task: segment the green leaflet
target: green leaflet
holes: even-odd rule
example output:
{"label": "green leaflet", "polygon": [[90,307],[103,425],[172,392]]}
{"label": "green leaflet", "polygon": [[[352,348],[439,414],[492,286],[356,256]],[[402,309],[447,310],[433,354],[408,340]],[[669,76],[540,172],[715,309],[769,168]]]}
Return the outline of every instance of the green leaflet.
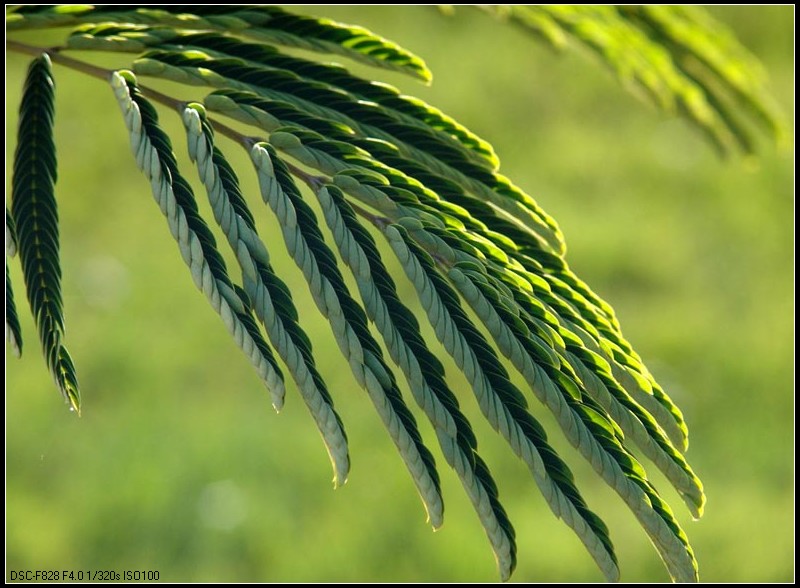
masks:
{"label": "green leaflet", "polygon": [[434,133],[395,120],[374,103],[355,100],[342,91],[323,84],[308,82],[287,71],[253,66],[237,59],[213,59],[201,52],[150,51],[134,63],[134,70],[137,74],[163,77],[184,83],[251,90],[294,105],[317,116],[344,124],[356,131],[362,138],[385,141],[395,146],[403,157],[421,164],[426,171],[446,178],[477,197],[488,200],[501,213],[528,230],[537,238],[541,246],[556,255],[564,255],[563,236],[554,220],[541,209],[532,198],[515,186],[505,177],[469,161],[461,150],[455,149],[445,141],[440,141]]}
{"label": "green leaflet", "polygon": [[597,53],[608,66],[614,69],[623,83],[632,83],[644,91],[657,106],[669,112],[677,112],[706,134],[724,155],[739,148],[748,153],[754,153],[754,145],[748,129],[731,114],[728,104],[731,97],[744,107],[739,110],[751,116],[778,140],[783,136],[783,122],[780,114],[768,96],[763,83],[752,66],[752,59],[735,40],[720,31],[720,26],[700,8],[669,6],[648,7],[572,6],[543,5],[521,8],[516,11],[539,17],[538,21],[556,25],[573,39]]}
{"label": "green leaflet", "polygon": [[79,50],[92,50],[139,53],[149,47],[171,39],[179,35],[180,31],[169,27],[141,25],[122,23],[105,22],[98,24],[90,23],[76,27],[69,35],[66,44],[70,49]]}
{"label": "green leaflet", "polygon": [[159,24],[190,29],[231,31],[263,41],[324,53],[335,53],[370,65],[402,72],[427,82],[431,80],[432,74],[421,59],[395,44],[360,27],[341,24],[327,19],[296,15],[274,6],[164,6],[144,8],[81,5],[65,10],[61,7],[37,6],[17,7],[6,16],[7,27],[11,30],[101,22],[117,22],[143,24]]}
{"label": "green leaflet", "polygon": [[[215,218],[235,253],[243,249],[241,255],[255,255],[262,263],[269,264],[268,251],[252,229],[254,221],[241,195],[234,191],[235,181],[230,168],[220,152],[213,147],[213,143],[207,142],[202,123],[197,111],[193,108],[184,109],[183,122],[187,129],[190,156],[197,163],[200,176],[206,188]],[[266,383],[276,378],[282,382],[283,378],[279,368],[271,352],[252,357],[255,367]],[[281,386],[271,388],[273,396],[273,405],[277,411],[283,406],[285,389]],[[269,349],[265,344],[264,348]]]}
{"label": "green leaflet", "polygon": [[[16,229],[16,247],[7,245],[7,250],[18,249],[28,298],[48,366],[60,391],[73,410],[80,412],[79,386],[73,363],[62,341],[64,334],[64,323],[61,292],[61,272],[59,256],[58,213],[54,190],[57,175],[55,146],[53,138],[54,104],[54,84],[49,56],[44,54],[30,63],[21,102],[17,147],[15,153],[11,195],[12,231]],[[11,299],[12,320],[11,333],[18,346],[21,340],[12,297],[7,297],[7,317],[9,312],[8,299]],[[7,275],[7,289],[11,285]]]}
{"label": "green leaflet", "polygon": [[507,441],[515,453],[525,462],[553,512],[567,523],[575,531],[608,579],[613,580],[619,576],[607,528],[587,507],[574,484],[569,470],[548,444],[545,432],[527,409],[527,403],[522,394],[512,383],[491,347],[461,309],[457,294],[450,288],[436,270],[432,259],[416,244],[402,227],[393,225],[386,228],[385,233],[394,252],[414,286],[439,339],[464,373],[472,386],[482,412],[494,427]]}
{"label": "green leaflet", "polygon": [[5,308],[6,316],[5,320],[6,330],[6,342],[10,345],[15,356],[20,358],[22,350],[22,343],[21,330],[15,304],[12,283],[10,277],[8,265],[6,263],[6,304]]}
{"label": "green leaflet", "polygon": [[154,107],[141,95],[132,72],[114,72],[111,83],[129,131],[132,149],[138,165],[150,182],[153,194],[168,222],[171,233],[179,245],[182,257],[189,268],[196,286],[203,292],[215,311],[219,314],[232,337],[254,366],[276,399],[283,398],[283,378],[269,349],[252,321],[250,307],[230,281],[222,258],[216,248],[215,239],[199,215],[191,188],[179,173],[169,139],[158,126],[158,117]]}
{"label": "green leaflet", "polygon": [[[625,343],[614,323],[613,314],[606,310],[607,304],[600,302],[595,303],[596,298],[588,290],[576,291],[558,277],[563,275],[570,280],[568,269],[559,258],[551,257],[550,265],[552,273],[542,273],[543,268],[532,266],[533,261],[520,256],[513,241],[498,238],[491,232],[472,222],[473,233],[487,235],[487,241],[472,241],[505,265],[509,263],[504,250],[515,258],[527,262],[526,266],[546,279],[529,282],[535,286],[534,290],[570,321],[575,321],[586,329],[591,329],[596,340],[602,340],[609,335],[615,343]],[[273,129],[273,141],[283,149],[305,163],[328,173],[346,169],[348,162],[363,163],[364,152],[355,152],[343,142],[323,142],[311,134],[294,132],[287,134],[285,129]],[[249,100],[250,108],[249,112],[261,120],[265,112],[263,102]],[[674,426],[669,428],[680,447],[685,448],[685,436],[680,428],[676,435]],[[423,190],[414,192],[432,206],[439,205],[436,196],[429,197]],[[669,422],[675,413],[656,410],[655,414]],[[466,237],[462,231],[452,240],[461,247]],[[690,491],[695,497],[690,504],[703,503],[697,491]],[[470,217],[461,210],[460,217],[469,223]],[[451,208],[439,211],[442,215],[456,210]],[[694,474],[688,473],[690,479],[694,479],[693,486],[698,486]],[[593,297],[592,301],[585,298],[583,292]],[[386,187],[378,187],[379,191],[386,193]],[[499,243],[501,250],[494,247],[493,242]],[[598,325],[602,333],[595,329],[591,324]],[[626,382],[640,383],[635,378]],[[242,101],[247,97],[235,96]],[[672,403],[664,396],[668,406]],[[682,483],[687,492],[690,487]],[[661,460],[665,467],[672,467]],[[226,94],[225,100],[232,97]],[[684,462],[680,467],[686,469]],[[411,206],[419,205],[412,202]]]}
{"label": "green leaflet", "polygon": [[[622,335],[619,329],[592,309],[587,307],[587,301],[581,294],[571,289],[560,286],[560,280],[554,275],[547,272],[546,277],[552,286],[557,308],[566,316],[571,330],[582,331],[600,347],[596,352],[611,364],[614,377],[623,376],[622,383],[625,390],[634,396],[650,410],[660,426],[667,431],[672,442],[683,451],[688,447],[688,431],[682,414],[667,395],[662,392],[656,393],[655,389],[657,385],[629,344]],[[587,333],[587,329],[595,329],[594,333]]]}
{"label": "green leaflet", "polygon": [[393,280],[384,265],[373,239],[360,224],[339,188],[329,184],[317,193],[327,223],[332,232],[342,258],[354,274],[368,317],[377,325],[392,358],[404,373],[417,403],[424,411],[436,430],[440,445],[447,461],[456,471],[480,518],[495,553],[501,578],[508,579],[516,564],[516,547],[513,528],[498,498],[496,486],[486,465],[477,454],[477,441],[467,420],[460,411],[457,399],[444,380],[444,369],[436,357],[429,351],[420,334],[417,321],[413,314],[398,298]]}
{"label": "green leaflet", "polygon": [[433,527],[437,528],[442,524],[443,508],[439,479],[433,457],[422,442],[414,417],[403,401],[391,371],[383,362],[381,349],[369,332],[364,311],[349,295],[333,254],[324,242],[313,212],[302,199],[286,167],[269,144],[257,143],[251,148],[251,157],[256,168],[263,198],[279,219],[287,249],[304,274],[318,308],[329,320],[337,342],[359,384],[367,391],[392,438],[399,450],[420,494]]}
{"label": "green leaflet", "polygon": [[21,328],[19,322],[14,299],[12,284],[9,272],[8,258],[16,256],[17,248],[17,242],[16,231],[12,215],[6,207],[5,222],[6,234],[6,339],[16,357],[21,357],[22,345]]}
{"label": "green leaflet", "polygon": [[269,254],[257,234],[254,220],[240,192],[236,175],[214,143],[213,131],[201,106],[191,105],[184,111],[183,118],[189,139],[190,156],[195,162],[208,194],[216,220],[222,227],[231,247],[236,254],[241,267],[246,291],[253,302],[253,307],[275,348],[288,367],[320,431],[333,466],[335,486],[344,485],[349,471],[349,455],[346,435],[340,418],[334,409],[332,399],[315,365],[310,342],[297,321],[298,315],[287,286],[275,274],[269,260]]}
{"label": "green leaflet", "polygon": [[[528,281],[537,297],[552,307],[570,329],[581,334],[584,345],[589,345],[612,365],[615,377],[622,377],[622,382],[626,390],[647,407],[667,433],[674,444],[684,450],[688,444],[688,432],[681,413],[664,392],[656,393],[654,381],[621,333],[613,313],[605,309],[607,305],[582,284],[576,280],[563,260],[537,253],[547,266],[519,252],[510,252],[510,256],[524,269],[519,273]],[[532,280],[530,276],[541,276],[545,281]]]}
{"label": "green leaflet", "polygon": [[[599,374],[588,366],[585,360],[568,351],[567,356],[572,366],[576,369],[585,388],[592,396],[607,412],[629,438],[633,439],[645,455],[653,461],[680,493],[695,518],[702,516],[705,499],[702,484],[683,457],[666,438],[663,432],[651,416],[626,393],[609,374]],[[584,357],[591,353],[582,348],[578,349],[571,348]]]}
{"label": "green leaflet", "polygon": [[319,83],[350,93],[354,98],[379,104],[384,112],[401,122],[414,126],[428,133],[434,131],[437,137],[457,148],[474,163],[496,170],[499,164],[497,157],[488,143],[437,109],[413,97],[401,95],[399,91],[391,86],[367,81],[352,75],[343,67],[335,64],[323,64],[282,54],[274,47],[260,43],[250,43],[219,33],[191,33],[165,27],[151,27],[139,25],[120,25],[106,23],[99,25],[86,25],[73,32],[67,43],[73,49],[139,52],[149,47],[174,51],[199,50],[215,58],[235,57],[244,60],[248,65],[263,66],[269,69],[293,73],[312,83]]}
{"label": "green leaflet", "polygon": [[738,102],[736,112],[749,114],[779,143],[785,139],[786,130],[783,115],[765,89],[766,76],[757,60],[742,47],[731,33],[720,24],[714,21],[706,11],[699,7],[631,6],[620,8],[621,14],[644,27],[653,39],[669,48],[682,72],[702,87],[708,100],[719,113],[739,142],[742,149],[749,154],[755,151],[752,138],[748,130],[728,106],[730,102]]}

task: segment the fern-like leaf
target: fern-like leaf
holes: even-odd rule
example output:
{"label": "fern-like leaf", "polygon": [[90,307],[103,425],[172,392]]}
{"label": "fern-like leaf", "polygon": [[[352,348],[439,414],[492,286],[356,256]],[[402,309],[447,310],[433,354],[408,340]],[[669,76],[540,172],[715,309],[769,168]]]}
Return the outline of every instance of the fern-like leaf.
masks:
{"label": "fern-like leaf", "polygon": [[[705,502],[702,484],[684,457],[689,437],[683,416],[626,340],[612,308],[576,276],[566,262],[563,236],[556,222],[532,198],[499,172],[499,160],[489,144],[441,111],[380,82],[360,78],[339,65],[319,62],[305,53],[285,54],[283,47],[343,56],[429,80],[431,74],[417,56],[364,29],[265,6],[73,6],[10,6],[5,20],[10,31],[76,25],[65,45],[70,50],[130,52],[133,71],[113,72],[110,81],[124,116],[133,151],[195,281],[268,388],[276,410],[286,401],[280,357],[305,401],[329,453],[337,487],[346,481],[350,466],[347,438],[287,285],[276,273],[233,169],[215,141],[215,129],[246,148],[256,171],[262,198],[279,221],[284,244],[303,275],[357,382],[368,394],[411,475],[434,529],[443,523],[443,506],[439,472],[370,326],[372,322],[436,436],[446,462],[455,470],[490,540],[502,579],[508,579],[516,564],[516,537],[489,469],[478,453],[478,440],[407,302],[401,300],[380,248],[391,252],[411,282],[434,332],[470,384],[482,414],[524,462],[552,511],[573,529],[609,581],[619,579],[618,563],[606,524],[587,506],[567,465],[552,446],[504,362],[519,372],[570,442],[635,514],[675,581],[697,580],[697,565],[686,535],[636,457],[640,454],[654,463],[698,517]],[[482,7],[562,48],[571,42],[586,46],[663,109],[677,111],[712,137],[723,151],[754,148],[745,120],[748,116],[777,137],[783,127],[764,90],[763,80],[749,56],[699,9],[669,7],[540,6]],[[64,348],[52,131],[52,78],[47,54],[32,63],[22,103],[10,216],[7,210],[7,257],[19,248],[29,298],[49,366],[66,397],[78,408],[74,367]],[[242,288],[234,284],[176,160],[153,105],[144,96],[180,111],[190,152],[214,215],[242,273]],[[133,73],[213,90],[188,104],[138,85]],[[22,345],[7,266],[6,331],[10,346]],[[52,60],[99,78],[111,72],[52,51]],[[334,244],[326,240],[297,180],[304,182],[318,202]],[[207,116],[206,109],[259,132],[252,138]],[[335,250],[352,274],[361,302],[356,301],[340,271]],[[28,44],[11,41],[15,50],[38,55]],[[383,238],[376,242],[367,225]]]}
{"label": "fern-like leaf", "polygon": [[[645,480],[641,466],[631,467],[630,463],[636,463],[627,451],[618,443],[602,449],[608,462],[598,461],[589,454],[596,467],[626,500],[653,539],[674,577],[694,578],[696,567],[692,554],[684,540],[685,536],[669,510],[654,511],[650,508],[651,496],[661,502],[654,490]],[[358,150],[340,142],[325,141],[308,134],[284,128],[273,131],[271,139],[276,146],[304,163],[325,173],[341,175],[351,164],[369,164],[369,160]],[[420,203],[416,200],[406,200],[407,204],[399,206],[383,191],[389,189],[385,186],[380,189],[374,189],[365,202],[391,214],[413,214],[413,207]],[[552,294],[551,289],[538,277],[539,294],[547,301],[558,304],[559,308],[583,324],[587,324],[574,309]],[[394,179],[403,177],[394,171],[372,165],[370,169],[380,172],[387,172]],[[508,258],[495,246],[481,242],[502,259]],[[548,310],[553,327],[560,328],[560,318]],[[690,503],[703,502],[698,490],[690,490],[697,497]],[[602,413],[604,409],[595,404],[591,409],[592,413]],[[438,210],[439,217],[448,218],[443,210]],[[406,183],[404,187],[419,190],[412,184]],[[642,494],[641,485],[646,485],[647,494]],[[481,357],[488,345],[481,346]],[[596,336],[602,340],[601,334],[594,329]],[[349,176],[351,181],[346,183],[352,187],[353,176]],[[597,452],[599,448],[595,446],[591,451]],[[693,512],[699,515],[699,508]],[[612,569],[606,564],[605,569]]]}
{"label": "fern-like leaf", "polygon": [[[702,8],[690,6],[667,7],[663,6],[620,7],[621,14],[646,29],[654,40],[664,44],[669,50],[681,71],[703,88],[707,98],[719,112],[745,151],[750,152],[754,151],[753,142],[747,127],[741,123],[733,111],[746,112],[779,143],[785,139],[785,122],[782,113],[765,89],[766,75],[759,63],[735,38],[721,23],[717,22]],[[727,105],[732,101],[743,108],[734,110]]]}
{"label": "fern-like leaf", "polygon": [[64,322],[61,289],[61,272],[59,256],[59,237],[57,204],[54,189],[57,176],[56,151],[53,135],[55,86],[49,57],[45,54],[32,61],[28,69],[20,110],[17,147],[15,153],[12,183],[11,208],[16,236],[16,243],[22,265],[28,298],[48,366],[58,387],[71,409],[80,412],[80,392],[74,365],[64,344]]}
{"label": "fern-like leaf", "polygon": [[[287,149],[306,163],[328,173],[345,168],[348,163],[344,161],[349,150],[341,143],[323,143],[315,140],[313,147],[310,143],[299,143],[295,141],[295,148],[291,147],[292,143],[288,139],[292,136],[301,136],[295,132],[280,143],[283,148]],[[690,502],[696,515],[702,505],[702,493],[699,488],[697,479],[680,456],[676,452],[665,445],[666,441],[658,433],[654,432],[663,448],[654,447],[650,441],[644,441],[648,455],[654,457],[654,452],[663,456],[664,449],[673,456],[669,459],[659,458],[655,460],[663,469],[669,469],[674,473],[670,476],[684,491],[693,496]],[[576,292],[553,276],[545,276],[558,284],[561,284],[561,290],[573,300],[581,301],[590,317],[601,325],[604,330],[617,336],[616,327],[608,319],[604,303],[595,309],[592,303],[584,299],[580,292]],[[549,286],[541,293],[557,304],[558,308],[585,325],[584,318],[563,300],[554,295]],[[273,132],[273,141],[277,141],[286,131]],[[614,390],[619,391],[619,387],[614,384]],[[595,329],[596,337],[602,337]],[[464,239],[460,235],[456,241]],[[341,146],[339,152],[334,151]],[[616,340],[621,341],[620,336]],[[640,418],[641,414],[634,418]],[[677,470],[683,470],[682,474]],[[645,419],[650,419],[649,415]]]}

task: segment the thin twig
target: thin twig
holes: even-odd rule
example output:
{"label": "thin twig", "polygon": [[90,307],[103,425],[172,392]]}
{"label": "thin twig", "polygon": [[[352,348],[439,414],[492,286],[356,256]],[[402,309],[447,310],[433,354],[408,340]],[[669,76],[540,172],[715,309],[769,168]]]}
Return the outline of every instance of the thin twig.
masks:
{"label": "thin twig", "polygon": [[[9,39],[6,43],[6,49],[38,57],[43,54],[47,54],[52,62],[83,73],[92,77],[108,82],[115,70],[102,68],[86,62],[66,56],[60,53],[61,47],[46,48],[34,46]],[[181,112],[185,106],[185,102],[178,100],[146,86],[138,85],[140,91],[149,98]]]}
{"label": "thin twig", "polygon": [[262,139],[246,135],[220,122],[209,117],[208,121],[217,133],[227,137],[237,143],[248,149],[252,148],[252,145]]}
{"label": "thin twig", "polygon": [[389,217],[373,214],[360,206],[352,202],[348,202],[348,203],[355,213],[367,220],[382,232],[389,225],[394,223]]}
{"label": "thin twig", "polygon": [[72,58],[66,56],[58,52],[57,48],[46,48],[38,47],[12,40],[6,40],[6,49],[13,51],[28,54],[37,57],[43,54],[47,54],[50,58],[52,62],[68,67],[104,81],[108,81],[114,71],[103,68]]}
{"label": "thin twig", "polygon": [[[60,51],[63,47],[53,47],[49,48],[39,47],[12,40],[6,40],[6,49],[38,57],[43,54],[47,54],[52,62],[107,82],[116,70],[102,68],[86,62],[63,55]],[[262,140],[258,137],[248,136],[217,120],[208,118],[209,122],[216,132],[249,149],[257,142]],[[288,161],[284,161],[291,174],[303,181],[312,191],[317,192],[329,181],[329,177],[314,175]],[[183,111],[188,103],[174,98],[156,90],[143,85],[136,84],[143,95],[154,101],[162,104],[179,112]],[[354,203],[349,202],[355,213],[369,222],[382,231],[393,222],[391,218],[373,214]]]}

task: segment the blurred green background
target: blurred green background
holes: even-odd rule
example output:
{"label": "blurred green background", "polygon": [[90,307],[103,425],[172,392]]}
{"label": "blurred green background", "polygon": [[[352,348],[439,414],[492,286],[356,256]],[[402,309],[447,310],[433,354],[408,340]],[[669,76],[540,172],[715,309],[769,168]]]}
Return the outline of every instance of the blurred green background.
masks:
{"label": "blurred green background", "polygon": [[[346,486],[332,492],[330,468],[321,441],[292,383],[281,415],[273,413],[265,390],[191,280],[143,177],[137,172],[112,91],[100,82],[57,67],[57,142],[67,344],[76,362],[83,393],[83,417],[68,413],[46,371],[27,306],[17,259],[11,265],[26,346],[21,361],[6,352],[6,570],[157,570],[164,581],[495,581],[492,552],[455,476],[446,468],[427,424],[421,426],[441,467],[447,511],[444,528],[432,534],[405,470],[369,401],[344,368],[330,334],[281,244],[274,221],[259,203],[253,175],[242,156],[235,160],[280,273],[288,281],[351,440],[353,471]],[[502,171],[534,196],[566,233],[571,267],[616,309],[627,336],[686,415],[691,433],[689,460],[704,481],[709,499],[704,519],[693,523],[675,494],[660,483],[686,529],[700,563],[701,579],[710,582],[776,582],[794,579],[793,386],[793,152],[762,143],[759,161],[721,160],[698,133],[629,96],[606,70],[574,50],[558,56],[518,31],[465,8],[450,20],[424,7],[318,7],[307,11],[366,26],[424,57],[436,76],[431,88],[382,71],[374,74],[441,108],[493,143],[503,162]],[[482,453],[491,465],[518,536],[519,566],[511,581],[601,581],[601,576],[573,534],[551,514],[527,473],[487,425],[477,424]],[[774,94],[790,117],[794,105],[793,6],[712,9],[766,65]],[[588,502],[609,524],[625,581],[666,581],[668,576],[632,515],[550,427],[552,440],[570,461]],[[6,157],[8,194],[21,81],[28,58],[11,52],[7,56]],[[473,422],[482,421],[465,381],[453,370],[451,382]],[[176,115],[161,113],[184,162],[185,140]],[[31,43],[55,43],[60,35],[15,34]],[[180,98],[202,98],[204,89],[170,89]],[[122,67],[125,56],[99,60]],[[186,165],[184,174],[197,186],[194,171]]]}

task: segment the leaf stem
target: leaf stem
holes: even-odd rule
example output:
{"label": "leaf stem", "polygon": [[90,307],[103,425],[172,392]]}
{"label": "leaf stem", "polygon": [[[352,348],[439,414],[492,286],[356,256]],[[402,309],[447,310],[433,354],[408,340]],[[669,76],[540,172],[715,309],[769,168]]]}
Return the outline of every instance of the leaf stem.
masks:
{"label": "leaf stem", "polygon": [[[38,56],[44,53],[48,55],[52,62],[107,82],[115,70],[103,68],[86,62],[63,55],[58,47],[49,48],[39,47],[8,39],[5,46],[9,50],[34,56]],[[223,135],[249,149],[261,138],[246,135],[229,126],[209,117],[209,122],[217,133]],[[285,162],[291,174],[303,181],[312,191],[317,192],[328,182],[329,178],[312,174],[286,160]],[[179,100],[146,86],[139,84],[138,89],[148,98],[180,112],[186,107],[187,102]],[[382,231],[393,222],[390,218],[372,213],[351,201],[350,205],[356,213]]]}
{"label": "leaf stem", "polygon": [[351,201],[347,202],[355,213],[367,220],[382,232],[387,226],[392,225],[394,221],[388,217],[374,214]]}
{"label": "leaf stem", "polygon": [[6,40],[6,48],[9,50],[30,55],[37,57],[44,53],[48,55],[53,63],[59,64],[81,72],[93,77],[106,81],[110,78],[112,71],[60,54],[56,48],[43,48],[12,40]]}
{"label": "leaf stem", "polygon": [[[38,57],[42,54],[47,54],[52,62],[107,82],[115,70],[107,69],[76,59],[63,55],[58,47],[50,48],[39,47],[12,40],[6,40],[6,48],[13,51]],[[139,89],[144,95],[153,100],[180,111],[185,107],[185,103],[146,86],[139,85]]]}

